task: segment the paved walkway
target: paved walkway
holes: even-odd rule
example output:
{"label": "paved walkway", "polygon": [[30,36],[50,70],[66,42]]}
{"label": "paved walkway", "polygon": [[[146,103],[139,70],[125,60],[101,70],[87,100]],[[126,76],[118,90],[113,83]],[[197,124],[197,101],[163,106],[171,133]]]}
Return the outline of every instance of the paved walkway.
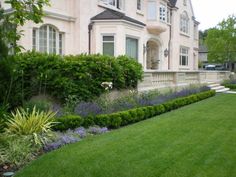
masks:
{"label": "paved walkway", "polygon": [[224,93],[232,94],[236,94],[236,91],[228,91]]}

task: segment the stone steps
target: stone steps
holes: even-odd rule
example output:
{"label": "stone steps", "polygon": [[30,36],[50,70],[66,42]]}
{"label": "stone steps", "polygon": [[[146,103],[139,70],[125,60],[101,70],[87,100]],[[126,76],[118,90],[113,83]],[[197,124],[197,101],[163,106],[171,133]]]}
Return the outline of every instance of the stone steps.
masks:
{"label": "stone steps", "polygon": [[209,83],[208,82],[208,86],[211,90],[215,90],[217,94],[218,93],[226,93],[231,89],[224,87],[226,86],[221,86],[221,85],[217,83],[211,83],[213,82]]}

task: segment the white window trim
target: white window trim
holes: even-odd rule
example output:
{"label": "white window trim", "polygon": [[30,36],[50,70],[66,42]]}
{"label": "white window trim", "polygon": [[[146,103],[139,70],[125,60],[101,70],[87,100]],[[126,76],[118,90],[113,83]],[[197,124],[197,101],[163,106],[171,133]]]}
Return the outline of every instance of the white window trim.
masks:
{"label": "white window trim", "polygon": [[[140,3],[141,9],[136,8],[136,12],[138,15],[142,15],[143,17],[144,13],[144,4],[143,0],[140,0],[141,5]],[[138,0],[136,0],[136,4],[137,2],[136,6],[138,6]]]}
{"label": "white window trim", "polygon": [[[113,6],[115,5],[111,5],[107,2],[105,2],[109,0],[98,0],[98,4],[99,6],[111,9],[117,11],[124,13],[125,13],[124,9],[125,11],[125,0],[120,0],[121,2],[121,7],[119,8],[117,8],[117,5]],[[116,4],[117,2],[117,0],[116,0]]]}
{"label": "white window trim", "polygon": [[[47,53],[51,52],[50,51],[49,42],[49,28],[50,26],[54,29],[56,30],[56,53],[54,54],[58,54],[63,55],[64,53],[64,43],[65,39],[64,41],[65,37],[64,39],[64,33],[63,33],[59,31],[54,27],[50,25],[46,25],[47,27]],[[39,31],[41,27],[45,26],[44,25],[39,28],[33,28],[32,31],[32,36],[31,34],[32,40],[32,50],[34,50],[33,39],[33,31],[35,30],[36,33],[35,34],[36,39],[35,43],[36,41],[35,50],[39,52],[40,52]],[[62,53],[59,52],[59,35],[62,34]]]}
{"label": "white window trim", "polygon": [[103,41],[104,43],[103,38],[105,36],[113,36],[114,38],[114,56],[118,56],[116,54],[116,35],[113,33],[102,33],[101,36],[101,54],[103,54]]}

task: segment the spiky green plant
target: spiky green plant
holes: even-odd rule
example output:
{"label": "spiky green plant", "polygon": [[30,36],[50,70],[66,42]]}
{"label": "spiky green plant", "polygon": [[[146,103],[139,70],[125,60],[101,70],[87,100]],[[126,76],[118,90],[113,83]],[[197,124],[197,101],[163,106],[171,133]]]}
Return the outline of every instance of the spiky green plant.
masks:
{"label": "spiky green plant", "polygon": [[48,135],[50,135],[51,131],[51,129],[55,123],[53,117],[54,117],[56,113],[49,111],[46,112],[38,110],[37,110],[35,106],[32,111],[26,110],[22,108],[18,109],[16,109],[15,113],[13,112],[12,111],[11,116],[7,123],[7,125],[6,132],[10,134],[23,135],[31,135],[35,144],[44,144],[47,139]]}

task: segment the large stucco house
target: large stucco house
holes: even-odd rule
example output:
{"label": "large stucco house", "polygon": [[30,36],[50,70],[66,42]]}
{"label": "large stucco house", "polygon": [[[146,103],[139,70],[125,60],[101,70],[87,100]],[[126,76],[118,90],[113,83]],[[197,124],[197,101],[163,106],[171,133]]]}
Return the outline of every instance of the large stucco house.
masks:
{"label": "large stucco house", "polygon": [[[51,6],[45,8],[46,15],[43,19],[43,24],[36,24],[29,22],[20,30],[24,30],[24,35],[19,42],[27,50],[34,50],[38,51],[65,55],[69,54],[92,53],[98,53],[117,56],[126,54],[134,58],[143,65],[143,68],[146,73],[142,87],[149,86],[153,87],[162,85],[167,86],[179,84],[181,79],[188,83],[196,82],[200,82],[200,77],[205,77],[201,73],[197,73],[198,67],[198,23],[195,18],[192,5],[190,0],[51,0]],[[3,7],[8,11],[12,10],[3,3],[4,0],[0,0]]]}

